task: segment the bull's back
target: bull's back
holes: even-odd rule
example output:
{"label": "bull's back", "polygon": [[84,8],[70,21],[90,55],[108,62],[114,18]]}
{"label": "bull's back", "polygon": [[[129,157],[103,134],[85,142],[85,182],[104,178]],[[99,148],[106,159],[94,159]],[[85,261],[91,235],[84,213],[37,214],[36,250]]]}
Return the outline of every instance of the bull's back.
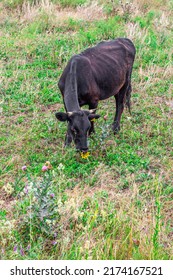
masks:
{"label": "bull's back", "polygon": [[85,51],[81,53],[81,56],[89,58],[93,79],[93,84],[95,80],[98,87],[99,97],[100,100],[105,99],[111,96],[116,94],[118,92],[125,82],[128,71],[131,71],[135,55],[135,48],[133,44],[129,39],[124,38],[120,38],[112,41],[103,42],[99,43],[96,47],[90,48]]}
{"label": "bull's back", "polygon": [[78,85],[78,95],[79,99],[86,98],[86,94],[90,94],[89,98],[92,98],[92,94],[98,94],[98,98],[101,100],[105,99],[117,93],[123,85],[125,81],[126,77],[128,71],[132,70],[133,63],[135,55],[135,48],[133,44],[129,39],[125,38],[120,38],[110,41],[105,41],[101,42],[94,47],[89,48],[84,51],[78,55],[74,55],[70,60],[65,68],[61,77],[58,84],[62,94],[64,93],[64,90],[66,77],[70,70],[71,63],[76,60],[77,74],[76,80]]}

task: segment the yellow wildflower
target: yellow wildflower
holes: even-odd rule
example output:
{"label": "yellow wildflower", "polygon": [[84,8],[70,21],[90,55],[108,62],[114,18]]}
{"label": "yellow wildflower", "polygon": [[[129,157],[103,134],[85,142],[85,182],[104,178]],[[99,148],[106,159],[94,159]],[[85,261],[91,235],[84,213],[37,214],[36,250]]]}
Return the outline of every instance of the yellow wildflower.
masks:
{"label": "yellow wildflower", "polygon": [[81,156],[83,159],[87,159],[89,157],[90,153],[88,152],[81,152]]}

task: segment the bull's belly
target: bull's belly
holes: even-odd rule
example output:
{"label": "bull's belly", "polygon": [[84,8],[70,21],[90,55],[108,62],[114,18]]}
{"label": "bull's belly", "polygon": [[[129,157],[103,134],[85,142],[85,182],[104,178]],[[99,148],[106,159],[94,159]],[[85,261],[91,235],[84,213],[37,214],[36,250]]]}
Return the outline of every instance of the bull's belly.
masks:
{"label": "bull's belly", "polygon": [[111,91],[106,91],[102,90],[100,91],[99,100],[104,100],[116,95],[117,94],[118,94],[123,85],[120,86],[115,88]]}

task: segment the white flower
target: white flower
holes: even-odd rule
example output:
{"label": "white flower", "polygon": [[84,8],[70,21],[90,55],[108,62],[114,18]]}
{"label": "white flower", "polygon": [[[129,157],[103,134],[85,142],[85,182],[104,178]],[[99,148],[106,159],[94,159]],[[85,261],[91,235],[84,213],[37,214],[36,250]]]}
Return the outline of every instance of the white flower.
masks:
{"label": "white flower", "polygon": [[58,167],[58,170],[64,170],[65,167],[61,162]]}
{"label": "white flower", "polygon": [[11,195],[14,191],[14,189],[10,183],[7,183],[7,184],[3,186],[3,188],[7,194]]}
{"label": "white flower", "polygon": [[53,224],[52,223],[52,221],[50,220],[46,220],[46,224],[49,225]]}

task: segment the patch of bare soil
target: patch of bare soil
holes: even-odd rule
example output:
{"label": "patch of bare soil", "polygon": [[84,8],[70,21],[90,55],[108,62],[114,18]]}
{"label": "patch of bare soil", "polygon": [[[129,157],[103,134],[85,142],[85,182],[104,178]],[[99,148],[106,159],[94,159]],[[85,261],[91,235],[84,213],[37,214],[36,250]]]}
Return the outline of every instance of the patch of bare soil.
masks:
{"label": "patch of bare soil", "polygon": [[63,108],[63,104],[57,103],[56,104],[46,105],[47,106],[43,105],[40,105],[40,106],[39,110],[43,112],[55,112]]}
{"label": "patch of bare soil", "polygon": [[[6,116],[2,114],[1,117],[1,124],[5,124],[7,125],[8,123],[13,124],[17,122],[18,118],[23,117],[25,118],[26,117],[25,123],[26,123],[28,118],[30,118],[34,117],[35,112],[30,112],[28,109],[24,112],[15,113],[11,116]],[[63,108],[63,104],[57,103],[56,104],[46,105],[38,105],[37,108],[37,112],[39,115],[39,112],[49,113],[53,113],[58,111]],[[8,122],[7,120],[8,118]]]}
{"label": "patch of bare soil", "polygon": [[2,209],[6,211],[6,218],[11,219],[12,216],[13,218],[14,205],[16,204],[16,200],[11,195],[7,194],[7,191],[6,193],[5,188],[1,187],[0,190],[0,209]]}

